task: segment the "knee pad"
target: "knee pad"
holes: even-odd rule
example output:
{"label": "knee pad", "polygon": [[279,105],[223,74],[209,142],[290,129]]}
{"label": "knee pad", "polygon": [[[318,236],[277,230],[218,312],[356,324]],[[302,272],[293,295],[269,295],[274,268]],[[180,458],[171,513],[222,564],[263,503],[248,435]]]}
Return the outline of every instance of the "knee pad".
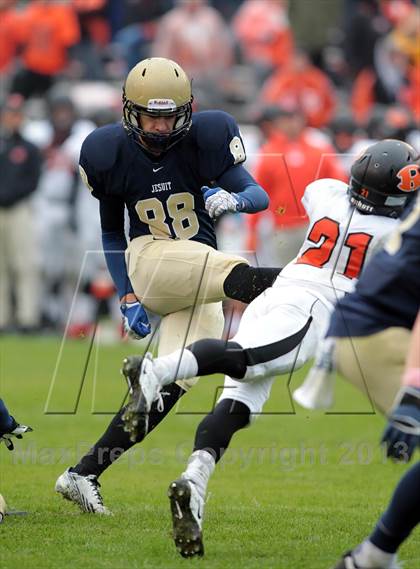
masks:
{"label": "knee pad", "polygon": [[241,345],[235,342],[229,341],[225,343],[220,340],[205,339],[195,342],[188,347],[188,350],[192,352],[199,363],[198,375],[210,375],[214,373],[223,373],[239,379],[244,377],[247,367],[247,363],[245,353]]}

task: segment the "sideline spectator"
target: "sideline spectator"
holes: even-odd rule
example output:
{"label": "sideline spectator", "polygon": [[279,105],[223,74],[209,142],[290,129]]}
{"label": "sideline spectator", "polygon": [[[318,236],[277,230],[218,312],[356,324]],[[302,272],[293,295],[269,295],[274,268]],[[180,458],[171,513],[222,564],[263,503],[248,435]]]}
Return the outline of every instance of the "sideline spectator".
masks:
{"label": "sideline spectator", "polygon": [[276,72],[264,83],[261,99],[265,103],[300,106],[304,112],[308,126],[319,128],[326,126],[332,118],[336,104],[334,86],[324,72],[312,65],[306,53],[298,49],[294,54],[288,66]]}
{"label": "sideline spectator", "polygon": [[158,23],[155,41],[152,47],[152,56],[170,58],[178,62],[193,81],[195,92],[199,91],[201,95],[196,96],[197,100],[207,99],[206,104],[211,105],[220,102],[218,98],[214,101],[212,97],[219,97],[219,90],[234,61],[233,40],[228,27],[217,10],[207,4],[207,0],[179,0],[175,8],[169,11]]}
{"label": "sideline spectator", "polygon": [[293,36],[288,19],[286,6],[284,0],[245,0],[234,17],[233,23],[234,31],[243,52],[245,61],[257,67],[261,75],[267,76],[267,72],[282,68],[291,58],[293,47]]}
{"label": "sideline spectator", "polygon": [[19,21],[18,14],[15,8],[17,0],[0,0],[0,79],[12,67],[17,52],[18,42],[18,27]]}
{"label": "sideline spectator", "polygon": [[17,73],[13,80],[11,90],[27,98],[36,95],[42,95],[50,88],[56,76],[65,70],[68,63],[68,49],[80,40],[80,31],[76,15],[72,6],[64,3],[51,2],[46,0],[32,0],[23,11],[20,17],[19,31],[22,48],[22,54],[21,59],[22,67]]}
{"label": "sideline spectator", "polygon": [[0,112],[0,169],[2,181],[0,187],[0,331],[12,329],[30,333],[39,327],[40,278],[38,262],[38,253],[33,222],[34,218],[31,202],[32,193],[37,189],[41,165],[41,157],[38,149],[21,135],[20,131],[24,118],[24,100],[20,95],[14,94],[9,96]]}
{"label": "sideline spectator", "polygon": [[345,57],[349,68],[350,78],[352,79],[360,73],[363,69],[373,66],[373,54],[376,41],[389,30],[389,23],[381,13],[378,0],[345,0],[342,21],[344,37],[343,45]]}
{"label": "sideline spectator", "polygon": [[107,47],[111,39],[111,29],[106,17],[107,0],[71,0],[72,4],[77,16],[80,30],[80,41],[72,49],[72,55],[78,63],[76,65],[81,66],[80,75],[88,79],[95,80],[103,79],[105,73],[104,66],[104,58]]}
{"label": "sideline spectator", "polygon": [[305,188],[311,181],[321,178],[333,178],[345,180],[345,176],[332,146],[325,142],[321,143],[319,135],[315,137],[312,129],[306,129],[304,115],[298,107],[287,108],[278,106],[269,108],[270,129],[265,122],[265,132],[269,134],[267,141],[261,148],[254,172],[256,180],[263,186],[270,198],[270,204],[267,212],[255,215],[252,220],[248,220],[250,232],[248,250],[256,250],[259,266],[268,264],[282,267],[295,257],[302,243],[307,227],[307,219],[301,201]]}
{"label": "sideline spectator", "polygon": [[137,0],[117,0],[120,2],[121,18],[122,25],[115,34],[114,41],[125,64],[125,69],[126,73],[136,65],[138,61],[150,57],[151,47],[156,34],[156,28],[161,16],[173,7],[173,0]]}
{"label": "sideline spectator", "polygon": [[418,120],[420,117],[420,99],[418,95],[420,84],[420,34],[419,30],[420,18],[420,10],[414,6],[410,7],[406,6],[394,30],[376,42],[373,52],[373,60],[371,65],[362,69],[356,78],[351,95],[351,104],[354,115],[360,124],[364,124],[368,118],[375,104],[388,105],[398,103],[407,106]]}
{"label": "sideline spectator", "polygon": [[[67,322],[72,299],[81,268],[85,247],[79,225],[81,221],[76,214],[80,191],[84,192],[78,169],[78,159],[82,142],[95,126],[91,121],[79,119],[74,104],[68,96],[57,92],[49,95],[47,112],[48,120],[33,122],[27,125],[26,132],[29,139],[38,144],[42,149],[45,159],[35,202],[37,226],[42,252],[42,265],[44,292],[43,301],[44,323],[53,328],[62,328]],[[84,216],[83,223],[90,223]],[[97,226],[96,218],[92,225]]]}

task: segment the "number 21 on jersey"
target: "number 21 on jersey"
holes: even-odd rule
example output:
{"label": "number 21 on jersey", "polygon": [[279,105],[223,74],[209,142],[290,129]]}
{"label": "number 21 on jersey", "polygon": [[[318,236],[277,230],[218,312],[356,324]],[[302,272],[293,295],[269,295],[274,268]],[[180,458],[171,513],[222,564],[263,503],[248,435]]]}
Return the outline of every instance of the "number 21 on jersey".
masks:
{"label": "number 21 on jersey", "polygon": [[[316,245],[308,248],[295,262],[301,264],[306,264],[321,268],[329,262],[338,243],[340,231],[340,227],[338,222],[328,217],[324,217],[313,224],[308,234],[307,239]],[[363,266],[366,256],[369,244],[374,236],[363,232],[354,232],[347,235],[342,248],[340,255],[346,255],[345,266],[344,270],[342,274],[351,279],[358,278]]]}

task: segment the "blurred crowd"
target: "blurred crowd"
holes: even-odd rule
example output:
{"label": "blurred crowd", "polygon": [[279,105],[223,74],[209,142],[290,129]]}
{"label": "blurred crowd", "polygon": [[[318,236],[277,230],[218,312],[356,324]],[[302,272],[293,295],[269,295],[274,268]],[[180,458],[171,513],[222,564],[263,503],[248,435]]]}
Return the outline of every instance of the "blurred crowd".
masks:
{"label": "blurred crowd", "polygon": [[97,204],[82,185],[78,173],[78,155],[82,141],[95,127],[121,119],[121,86],[129,69],[146,56],[163,56],[176,60],[193,80],[195,111],[217,107],[231,113],[240,124],[248,156],[246,165],[270,195],[270,210],[254,216],[227,216],[219,222],[218,235],[221,248],[238,252],[249,251],[254,263],[283,266],[295,256],[306,230],[306,218],[300,202],[305,186],[315,178],[332,177],[346,180],[351,162],[370,142],[387,137],[400,138],[420,149],[420,12],[414,0],[31,0],[0,0],[0,332],[66,331],[71,337],[87,333],[99,316],[115,311],[114,293],[102,255]]}

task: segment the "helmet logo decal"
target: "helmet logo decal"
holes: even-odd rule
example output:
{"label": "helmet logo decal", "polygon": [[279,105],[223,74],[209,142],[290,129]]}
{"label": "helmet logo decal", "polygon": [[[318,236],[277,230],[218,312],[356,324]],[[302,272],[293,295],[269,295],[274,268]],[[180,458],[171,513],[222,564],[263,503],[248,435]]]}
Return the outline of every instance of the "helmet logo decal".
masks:
{"label": "helmet logo decal", "polygon": [[396,186],[403,192],[408,192],[417,191],[420,187],[420,169],[419,165],[415,164],[411,164],[404,167],[397,172],[397,176],[401,182]]}
{"label": "helmet logo decal", "polygon": [[147,104],[147,109],[150,110],[173,110],[175,111],[177,107],[176,104],[173,99],[149,99],[149,100]]}

